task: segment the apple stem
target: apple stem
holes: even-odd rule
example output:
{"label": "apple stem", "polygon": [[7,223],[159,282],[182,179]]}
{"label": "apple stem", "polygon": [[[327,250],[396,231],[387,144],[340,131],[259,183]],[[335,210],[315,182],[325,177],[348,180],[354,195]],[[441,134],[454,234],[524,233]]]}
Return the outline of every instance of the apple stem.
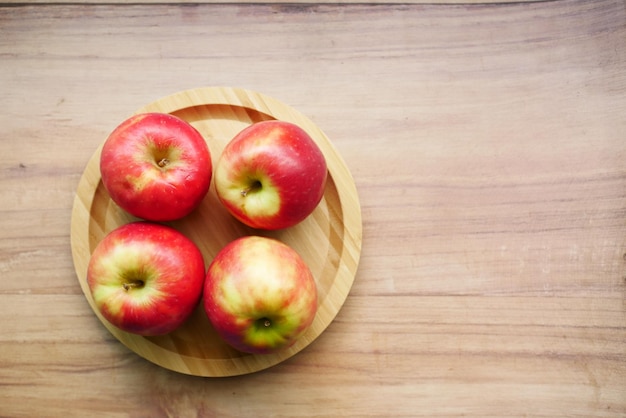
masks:
{"label": "apple stem", "polygon": [[248,193],[262,188],[262,185],[260,181],[254,181],[250,186],[241,191],[241,195],[244,197],[246,197]]}
{"label": "apple stem", "polygon": [[169,164],[170,163],[169,159],[165,158],[163,158],[157,162],[157,165],[162,168]]}
{"label": "apple stem", "polygon": [[269,319],[265,319],[263,325],[266,327],[270,327],[271,325],[271,321]]}
{"label": "apple stem", "polygon": [[142,281],[130,281],[132,282],[124,283],[123,284],[123,288],[127,291],[128,291],[132,288],[140,288],[144,286],[144,282]]}

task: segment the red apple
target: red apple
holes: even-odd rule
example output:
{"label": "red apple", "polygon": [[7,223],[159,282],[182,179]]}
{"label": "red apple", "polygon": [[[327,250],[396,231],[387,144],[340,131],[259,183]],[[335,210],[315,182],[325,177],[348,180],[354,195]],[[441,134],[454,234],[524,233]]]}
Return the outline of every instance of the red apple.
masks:
{"label": "red apple", "polygon": [[92,297],[99,312],[113,325],[125,331],[146,336],[167,334],[180,326],[188,317],[199,303],[201,297],[205,275],[205,266],[202,254],[196,245],[180,232],[167,226],[148,222],[134,222],[117,228],[105,236],[95,248],[88,265],[87,280]]}
{"label": "red apple", "polygon": [[292,345],[303,335],[314,319],[317,309],[317,287],[311,272],[306,264],[296,251],[282,242],[273,239],[256,236],[245,236],[229,243],[216,255],[207,272],[204,290],[204,309],[209,319],[220,336],[230,345],[240,351],[259,354],[276,352]]}
{"label": "red apple", "polygon": [[310,215],[323,197],[327,175],[327,165],[323,154],[317,145],[307,133],[297,125],[288,122],[274,120],[255,123],[241,131],[228,143],[216,164],[215,183],[218,198],[233,216],[250,227],[268,230],[287,228],[300,222]]}
{"label": "red apple", "polygon": [[130,214],[143,219],[155,221],[169,221],[184,217],[197,207],[208,192],[212,173],[212,166],[209,148],[203,137],[192,125],[181,119],[172,115],[159,113],[146,113],[133,116],[121,123],[109,136],[103,146],[100,161],[100,168],[103,184],[114,202]]}

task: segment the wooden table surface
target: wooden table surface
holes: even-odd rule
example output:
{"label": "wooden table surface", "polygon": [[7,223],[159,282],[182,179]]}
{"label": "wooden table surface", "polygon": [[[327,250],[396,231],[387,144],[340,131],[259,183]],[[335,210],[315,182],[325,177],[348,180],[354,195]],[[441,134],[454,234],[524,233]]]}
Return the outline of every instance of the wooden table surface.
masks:
{"label": "wooden table surface", "polygon": [[[0,416],[13,417],[567,417],[624,417],[626,408],[626,1],[545,1],[541,2],[427,3],[191,3],[5,2],[0,5],[0,84],[2,89],[0,199]],[[363,219],[363,245],[358,272],[346,303],[325,332],[301,353],[265,371],[231,378],[203,378],[171,372],[144,360],[115,339],[94,315],[79,286],[70,251],[71,210],[78,181],[91,155],[116,125],[143,105],[178,91],[203,86],[239,86],[273,96],[308,116],[325,132],[346,161],[358,189]]]}

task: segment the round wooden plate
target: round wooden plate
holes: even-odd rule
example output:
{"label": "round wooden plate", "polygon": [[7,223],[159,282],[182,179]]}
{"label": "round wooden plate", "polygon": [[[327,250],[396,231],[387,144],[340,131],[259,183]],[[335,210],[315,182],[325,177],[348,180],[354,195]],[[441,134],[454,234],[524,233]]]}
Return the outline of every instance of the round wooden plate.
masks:
{"label": "round wooden plate", "polygon": [[208,87],[180,92],[156,101],[138,110],[137,113],[152,112],[170,113],[186,120],[202,133],[208,144],[215,164],[227,142],[246,126],[259,121],[273,119],[288,121],[298,125],[308,132],[321,149],[327,161],[329,175],[323,199],[314,212],[300,224],[282,231],[264,232],[249,228],[238,222],[219,204],[212,184],[208,194],[198,209],[183,219],[167,223],[182,232],[196,243],[203,253],[207,267],[217,252],[230,241],[244,235],[261,235],[276,238],[290,245],[304,258],[317,281],[319,302],[318,312],[310,330],[293,346],[276,354],[262,355],[246,354],[230,348],[217,336],[200,305],[184,325],[168,335],[156,337],[144,337],[120,331],[103,318],[95,306],[86,281],[86,274],[90,256],[98,242],[108,233],[120,225],[136,220],[113,203],[100,180],[99,161],[102,145],[97,149],[88,163],[77,188],[71,219],[71,245],[74,264],[81,288],[94,312],[107,329],[121,342],[137,354],[158,365],[181,373],[200,376],[230,376],[250,373],[271,367],[289,358],[306,347],[321,334],[337,315],[347,296],[354,280],[361,252],[362,227],[360,206],[354,181],[342,158],[322,131],[310,120],[294,109],[268,96],[247,89]]}

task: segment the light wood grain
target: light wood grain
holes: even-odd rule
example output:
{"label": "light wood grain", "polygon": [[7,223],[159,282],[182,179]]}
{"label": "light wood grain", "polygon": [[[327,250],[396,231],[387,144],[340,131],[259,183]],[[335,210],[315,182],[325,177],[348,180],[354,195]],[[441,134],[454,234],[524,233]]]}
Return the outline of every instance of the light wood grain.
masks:
{"label": "light wood grain", "polygon": [[[312,4],[336,4],[347,5],[356,4],[385,5],[396,6],[400,4],[455,5],[464,5],[473,4],[475,5],[497,3],[529,3],[545,1],[547,0],[402,0],[404,1],[390,0],[365,1],[359,0],[343,0],[339,2],[331,0],[323,0],[312,2],[309,0],[275,0],[267,3],[279,5],[283,5],[289,8],[301,8],[301,5],[309,6]],[[133,0],[132,4],[155,5],[163,4],[170,5],[174,4],[193,5],[210,5],[215,4],[219,5],[228,4],[250,4],[249,0]],[[109,0],[105,2],[98,0],[64,0],[62,4],[95,5],[105,3],[108,5],[122,5],[130,3],[124,0]],[[58,2],[47,0],[3,0],[3,4],[17,5],[32,4],[58,4]]]}
{"label": "light wood grain", "polygon": [[[0,416],[409,417],[623,417],[626,413],[626,141],[626,4],[622,1],[567,1],[472,5],[307,5],[301,8],[267,4],[195,5],[30,5],[0,7],[0,83],[3,93],[0,133],[4,162],[0,171]],[[355,282],[338,317],[314,343],[284,363],[258,373],[225,379],[198,378],[170,372],[141,358],[114,339],[93,314],[79,286],[70,254],[70,211],[80,176],[93,152],[119,121],[144,104],[173,92],[208,85],[245,87],[274,96],[304,113],[330,137],[355,178],[363,213],[363,251]]]}

